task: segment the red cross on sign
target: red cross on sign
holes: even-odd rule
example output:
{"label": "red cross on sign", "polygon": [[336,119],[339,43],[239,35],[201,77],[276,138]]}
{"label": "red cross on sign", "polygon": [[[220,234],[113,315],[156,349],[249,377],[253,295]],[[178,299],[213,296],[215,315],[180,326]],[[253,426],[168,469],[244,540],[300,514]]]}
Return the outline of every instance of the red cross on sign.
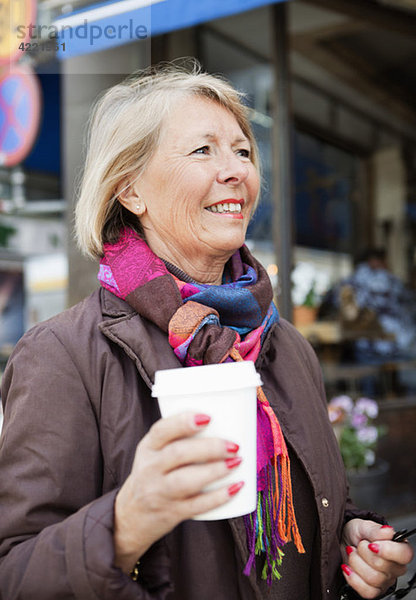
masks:
{"label": "red cross on sign", "polygon": [[24,65],[14,65],[9,68],[5,68],[0,74],[0,165],[11,167],[17,164],[23,160],[31,150],[38,130],[40,118],[41,96],[40,89],[37,77],[30,68]]}

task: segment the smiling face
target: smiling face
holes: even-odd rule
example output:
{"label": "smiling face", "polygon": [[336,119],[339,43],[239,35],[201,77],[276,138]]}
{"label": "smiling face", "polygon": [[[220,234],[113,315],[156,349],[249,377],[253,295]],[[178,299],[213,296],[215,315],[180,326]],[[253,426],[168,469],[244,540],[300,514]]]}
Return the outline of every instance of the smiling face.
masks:
{"label": "smiling face", "polygon": [[237,249],[243,245],[247,228],[259,190],[259,175],[251,159],[250,144],[232,113],[213,101],[198,96],[187,96],[180,99],[163,123],[160,138],[155,152],[143,173],[133,185],[131,195],[122,203],[139,216],[148,244],[156,254],[179,267],[199,282],[216,283],[220,281],[224,264]]}

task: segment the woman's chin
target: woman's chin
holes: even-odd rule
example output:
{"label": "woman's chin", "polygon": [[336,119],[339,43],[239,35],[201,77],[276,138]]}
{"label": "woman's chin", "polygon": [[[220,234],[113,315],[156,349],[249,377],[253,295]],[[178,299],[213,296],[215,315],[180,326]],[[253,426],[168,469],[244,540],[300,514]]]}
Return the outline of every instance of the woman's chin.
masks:
{"label": "woman's chin", "polygon": [[245,242],[245,236],[240,236],[227,239],[223,239],[225,238],[218,239],[217,243],[214,244],[213,247],[217,248],[219,252],[224,252],[222,253],[231,255],[235,253]]}
{"label": "woman's chin", "polygon": [[221,250],[233,253],[239,249],[245,242],[246,227],[242,228],[238,230],[231,231],[230,228],[222,228],[218,227],[213,235],[210,236],[211,240],[211,247]]}

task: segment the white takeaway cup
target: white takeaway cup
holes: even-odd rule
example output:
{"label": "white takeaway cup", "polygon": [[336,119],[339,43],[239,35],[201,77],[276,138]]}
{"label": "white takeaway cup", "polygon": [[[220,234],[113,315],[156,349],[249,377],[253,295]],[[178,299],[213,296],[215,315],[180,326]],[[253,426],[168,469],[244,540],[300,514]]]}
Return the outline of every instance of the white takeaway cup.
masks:
{"label": "white takeaway cup", "polygon": [[231,518],[250,513],[257,507],[257,476],[256,471],[257,437],[257,412],[256,389],[262,383],[252,361],[237,362],[157,371],[155,375],[155,383],[152,389],[152,395],[158,399],[162,417],[168,417],[187,411],[210,415],[211,422],[196,435],[205,438],[216,437],[236,443],[240,446],[238,454],[243,460],[238,467],[231,469],[229,474],[206,487],[206,491],[241,481],[245,481],[242,489],[225,504],[194,517],[197,520],[217,520]]}

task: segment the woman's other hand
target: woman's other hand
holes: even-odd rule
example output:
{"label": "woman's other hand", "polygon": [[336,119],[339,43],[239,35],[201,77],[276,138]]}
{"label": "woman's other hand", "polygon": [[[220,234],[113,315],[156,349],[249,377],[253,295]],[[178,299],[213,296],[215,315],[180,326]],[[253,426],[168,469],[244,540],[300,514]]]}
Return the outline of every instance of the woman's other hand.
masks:
{"label": "woman's other hand", "polygon": [[408,543],[393,542],[394,529],[389,526],[383,526],[372,521],[360,519],[353,519],[345,525],[343,532],[342,549],[344,562],[342,568],[347,583],[362,597],[366,599],[374,599],[386,592],[389,587],[394,584],[397,578],[405,573],[408,564],[413,559],[413,550]]}
{"label": "woman's other hand", "polygon": [[238,446],[232,442],[216,438],[195,437],[209,422],[209,417],[188,412],[175,416],[161,419],[154,424],[138,445],[131,473],[117,495],[115,505],[115,564],[126,573],[130,572],[138,559],[152,544],[170,531],[182,521],[224,504],[243,486],[236,473],[236,483],[231,486],[227,485],[208,492],[202,492],[207,485],[229,474],[231,469],[237,467],[240,461],[237,456]]}

